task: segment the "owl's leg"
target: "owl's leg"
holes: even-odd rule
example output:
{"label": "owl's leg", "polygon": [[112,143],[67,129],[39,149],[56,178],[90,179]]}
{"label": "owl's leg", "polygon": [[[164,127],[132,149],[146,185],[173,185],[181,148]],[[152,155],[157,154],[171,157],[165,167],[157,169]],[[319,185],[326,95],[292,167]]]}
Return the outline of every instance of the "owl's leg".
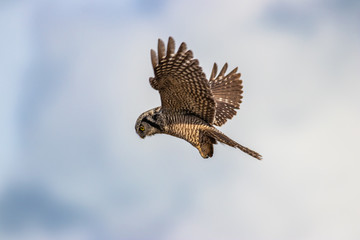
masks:
{"label": "owl's leg", "polygon": [[213,156],[213,145],[211,144],[201,144],[198,149],[199,151],[199,152],[203,158],[208,158]]}
{"label": "owl's leg", "polygon": [[199,137],[199,144],[197,148],[199,151],[199,152],[203,158],[208,158],[213,156],[213,144],[216,144],[216,140],[213,138],[205,135],[200,132]]}

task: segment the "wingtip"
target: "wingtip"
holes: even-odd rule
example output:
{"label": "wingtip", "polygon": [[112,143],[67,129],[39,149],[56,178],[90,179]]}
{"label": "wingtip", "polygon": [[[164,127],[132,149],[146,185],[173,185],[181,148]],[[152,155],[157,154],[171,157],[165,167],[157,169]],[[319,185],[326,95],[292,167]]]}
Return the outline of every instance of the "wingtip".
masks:
{"label": "wingtip", "polygon": [[186,53],[187,57],[190,59],[194,58],[193,57],[193,53],[192,50],[188,50]]}
{"label": "wingtip", "polygon": [[178,48],[178,53],[182,53],[186,52],[187,48],[187,46],[185,42],[182,42],[180,45],[179,50]]}
{"label": "wingtip", "polygon": [[221,70],[219,74],[219,76],[224,76],[225,73],[228,67],[228,63],[226,62]]}
{"label": "wingtip", "polygon": [[218,69],[216,62],[214,62],[214,63],[210,77],[209,81],[210,79],[211,81],[215,79],[217,72],[217,67]]}
{"label": "wingtip", "polygon": [[165,55],[165,45],[163,41],[159,38],[158,41],[158,56],[159,62]]}
{"label": "wingtip", "polygon": [[151,49],[150,52],[151,56],[151,60],[153,68],[154,68],[154,70],[157,65],[158,61],[157,56],[155,50]]}
{"label": "wingtip", "polygon": [[175,43],[174,39],[170,36],[168,39],[167,53],[166,55],[168,58],[171,57],[172,54],[174,54],[175,48]]}

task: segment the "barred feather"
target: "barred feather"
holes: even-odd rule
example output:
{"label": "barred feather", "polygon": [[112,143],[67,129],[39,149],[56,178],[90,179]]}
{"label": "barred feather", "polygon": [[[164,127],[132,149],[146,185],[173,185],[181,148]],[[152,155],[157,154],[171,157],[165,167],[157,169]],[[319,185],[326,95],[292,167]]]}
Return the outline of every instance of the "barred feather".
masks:
{"label": "barred feather", "polygon": [[224,76],[228,66],[226,62],[225,64],[216,78],[217,68],[217,64],[215,63],[210,77],[209,82],[216,104],[215,120],[214,123],[215,125],[220,126],[224,124],[227,120],[232,118],[236,113],[235,109],[239,109],[242,97],[242,80],[240,80],[240,73],[237,73],[237,68],[233,69],[228,75]]}

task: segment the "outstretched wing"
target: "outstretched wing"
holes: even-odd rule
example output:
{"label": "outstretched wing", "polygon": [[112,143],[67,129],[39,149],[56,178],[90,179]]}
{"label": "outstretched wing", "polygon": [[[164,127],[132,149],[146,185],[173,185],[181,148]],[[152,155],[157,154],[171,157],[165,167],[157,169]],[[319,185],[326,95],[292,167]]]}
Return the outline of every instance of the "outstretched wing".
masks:
{"label": "outstretched wing", "polygon": [[210,87],[212,91],[216,104],[216,112],[214,124],[220,126],[224,124],[227,120],[232,118],[236,113],[236,109],[239,109],[242,97],[242,81],[240,78],[241,74],[237,72],[237,67],[225,76],[226,71],[228,66],[226,63],[221,70],[218,76],[216,78],[217,72],[217,66],[215,62],[209,81]]}
{"label": "outstretched wing", "polygon": [[154,70],[155,76],[154,78],[150,78],[150,83],[153,88],[159,91],[161,99],[162,108],[171,111],[184,111],[194,114],[211,124],[213,123],[215,116],[215,102],[208,82],[205,75],[202,70],[197,59],[194,59],[192,51],[186,49],[186,44],[182,42],[176,54],[175,51],[175,43],[172,37],[169,37],[167,49],[165,54],[165,46],[163,41],[159,38],[158,45],[158,55],[156,55],[155,51],[151,49],[151,59]]}

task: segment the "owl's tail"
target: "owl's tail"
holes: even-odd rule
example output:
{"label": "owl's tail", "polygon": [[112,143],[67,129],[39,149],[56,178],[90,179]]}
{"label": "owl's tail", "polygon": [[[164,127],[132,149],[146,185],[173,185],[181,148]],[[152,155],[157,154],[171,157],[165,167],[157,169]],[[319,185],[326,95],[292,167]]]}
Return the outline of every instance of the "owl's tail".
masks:
{"label": "owl's tail", "polygon": [[214,124],[220,126],[224,124],[227,120],[232,118],[236,114],[236,110],[239,109],[242,97],[242,81],[240,78],[241,74],[237,72],[237,68],[236,68],[226,75],[225,74],[228,66],[226,62],[218,75],[217,74],[217,65],[215,62],[213,68],[211,75],[209,79],[209,84],[215,100],[216,102],[216,112]]}
{"label": "owl's tail", "polygon": [[258,153],[238,143],[231,139],[221,132],[215,128],[210,128],[206,130],[206,135],[207,135],[213,138],[222,143],[229,145],[229,146],[237,148],[253,157],[259,159],[257,160],[261,160],[262,158],[262,156]]}

